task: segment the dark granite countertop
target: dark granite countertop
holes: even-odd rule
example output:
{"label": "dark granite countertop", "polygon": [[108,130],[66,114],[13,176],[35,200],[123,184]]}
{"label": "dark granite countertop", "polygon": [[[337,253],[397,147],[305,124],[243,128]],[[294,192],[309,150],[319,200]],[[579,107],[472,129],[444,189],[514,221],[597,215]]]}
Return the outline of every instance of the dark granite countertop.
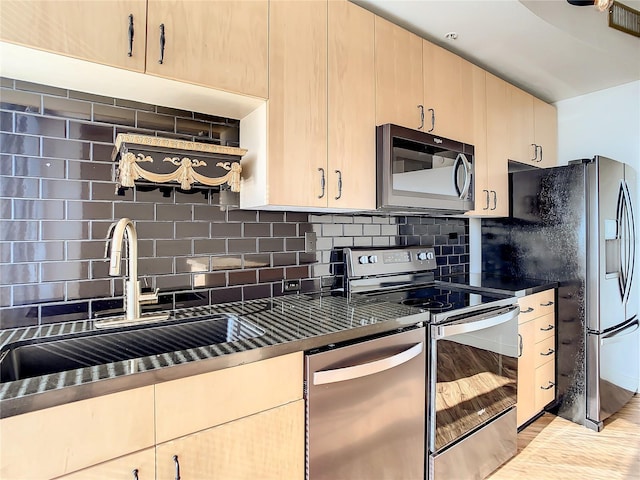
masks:
{"label": "dark granite countertop", "polygon": [[[177,319],[224,313],[240,316],[261,328],[266,333],[257,337],[83,368],[19,380],[0,383],[0,418],[7,417],[74,401],[239,365],[277,356],[386,332],[427,321],[430,315],[415,308],[364,298],[355,298],[351,300],[330,293],[289,296],[192,308],[172,312],[172,318]],[[19,341],[63,335],[72,335],[93,330],[93,320],[79,321],[0,331],[0,347]]]}
{"label": "dark granite countertop", "polygon": [[464,287],[479,288],[488,292],[507,294],[518,297],[524,296],[550,289],[558,287],[558,283],[553,281],[525,278],[511,278],[487,273],[477,274],[471,274],[467,273],[439,278],[439,282],[449,283]]}

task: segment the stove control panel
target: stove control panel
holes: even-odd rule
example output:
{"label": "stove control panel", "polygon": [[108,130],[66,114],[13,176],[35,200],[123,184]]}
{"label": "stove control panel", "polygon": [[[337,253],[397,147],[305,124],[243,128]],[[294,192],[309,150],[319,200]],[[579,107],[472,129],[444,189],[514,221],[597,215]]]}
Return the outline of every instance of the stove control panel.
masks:
{"label": "stove control panel", "polygon": [[387,249],[357,249],[345,248],[344,251],[347,274],[350,278],[394,274],[400,274],[433,270],[437,268],[434,249],[430,247],[400,247]]}

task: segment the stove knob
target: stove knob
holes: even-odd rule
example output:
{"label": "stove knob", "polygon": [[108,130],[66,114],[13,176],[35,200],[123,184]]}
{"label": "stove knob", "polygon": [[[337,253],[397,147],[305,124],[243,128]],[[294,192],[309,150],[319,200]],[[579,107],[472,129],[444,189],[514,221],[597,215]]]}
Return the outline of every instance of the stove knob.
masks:
{"label": "stove knob", "polygon": [[369,257],[365,255],[361,256],[360,256],[358,260],[360,264],[365,264],[369,263]]}
{"label": "stove knob", "polygon": [[432,252],[427,252],[426,257],[429,260],[433,260],[434,258],[434,253]]}
{"label": "stove knob", "polygon": [[417,255],[418,260],[423,261],[427,259],[427,253],[425,252],[419,252]]}
{"label": "stove knob", "polygon": [[369,258],[369,263],[376,263],[378,262],[378,258],[377,255],[371,255]]}

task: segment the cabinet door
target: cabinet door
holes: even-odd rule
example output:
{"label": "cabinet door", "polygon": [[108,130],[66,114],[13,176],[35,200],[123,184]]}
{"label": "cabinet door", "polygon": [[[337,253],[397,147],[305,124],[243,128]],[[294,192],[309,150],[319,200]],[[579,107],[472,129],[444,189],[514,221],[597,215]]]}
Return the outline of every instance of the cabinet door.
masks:
{"label": "cabinet door", "polygon": [[300,400],[295,402],[159,445],[156,450],[156,471],[158,480],[174,480],[178,478],[176,460],[179,465],[180,478],[211,479],[217,478],[238,480],[271,479],[304,479],[305,421],[304,401]]}
{"label": "cabinet door", "polygon": [[[140,72],[144,72],[145,64],[146,12],[146,0],[114,0],[108,1],[90,0],[42,1],[31,0],[25,1],[2,0],[0,20],[0,39],[10,42],[90,61]],[[129,43],[130,15],[133,23],[133,41],[131,51]]]}
{"label": "cabinet door", "polygon": [[486,78],[487,112],[486,128],[487,144],[487,169],[489,197],[489,204],[488,213],[493,216],[509,216],[508,159],[508,148],[505,138],[508,134],[509,116],[507,90],[508,84],[494,75],[487,73]]}
{"label": "cabinet door", "polygon": [[376,92],[376,125],[391,123],[414,129],[420,128],[421,124],[419,106],[423,104],[422,40],[416,35],[376,15],[375,20],[375,70]]}
{"label": "cabinet door", "polygon": [[344,0],[334,1],[328,3],[328,170],[328,206],[338,208],[375,209],[376,193],[375,92],[374,53],[374,14]]}
{"label": "cabinet door", "polygon": [[[206,1],[148,0],[148,13],[147,72],[158,76],[263,98],[268,96],[267,74],[268,70],[268,0],[210,0]],[[160,25],[164,26],[164,54],[161,53]]]}
{"label": "cabinet door", "polygon": [[474,200],[475,206],[474,211],[467,213],[472,216],[479,216],[486,215],[490,209],[489,180],[489,175],[488,168],[489,159],[487,155],[487,106],[486,85],[486,72],[477,66],[473,66],[472,73],[474,91],[473,96],[474,149]]}
{"label": "cabinet door", "polygon": [[535,354],[534,321],[529,321],[519,325],[519,334],[522,347],[521,356],[518,360],[517,404],[517,424],[519,427],[537,413],[536,407],[535,374]]}
{"label": "cabinet door", "polygon": [[301,1],[293,0],[277,0],[270,3],[269,54],[269,78],[270,90],[267,108],[268,150],[268,204],[287,206],[327,207],[326,179],[327,175],[327,2],[318,0]]}
{"label": "cabinet door", "polygon": [[423,39],[423,63],[425,123],[424,131],[430,131],[434,134],[474,145],[474,129],[472,109],[474,105],[473,98],[474,91],[473,87],[472,64],[451,52]]}
{"label": "cabinet door", "polygon": [[558,147],[557,136],[557,114],[556,107],[534,97],[533,101],[535,129],[535,143],[541,146],[542,150],[542,156],[541,161],[537,164],[541,167],[552,167],[558,165],[557,151]]}
{"label": "cabinet door", "polygon": [[82,480],[93,479],[98,480],[102,479],[117,480],[132,480],[136,478],[139,480],[151,480],[155,479],[155,448],[148,449],[96,465],[58,478],[61,480]]}
{"label": "cabinet door", "polygon": [[535,146],[534,129],[533,97],[528,93],[512,85],[508,85],[508,93],[509,111],[510,115],[508,127],[509,155],[509,159],[530,164],[537,164],[536,150]]}
{"label": "cabinet door", "polygon": [[148,386],[70,403],[7,418],[0,420],[0,478],[6,480],[32,478],[52,478],[153,446],[155,442],[153,413],[154,387]]}

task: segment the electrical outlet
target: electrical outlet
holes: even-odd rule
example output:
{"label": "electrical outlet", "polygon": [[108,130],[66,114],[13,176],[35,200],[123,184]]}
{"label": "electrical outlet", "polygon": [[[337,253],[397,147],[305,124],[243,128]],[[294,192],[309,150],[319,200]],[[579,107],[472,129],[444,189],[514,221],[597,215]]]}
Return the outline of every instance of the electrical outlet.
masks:
{"label": "electrical outlet", "polygon": [[294,280],[284,280],[284,289],[283,287],[284,292],[299,292],[300,290],[300,282],[299,278]]}
{"label": "electrical outlet", "polygon": [[312,253],[316,252],[317,248],[317,237],[315,232],[306,232],[305,235],[305,253]]}

